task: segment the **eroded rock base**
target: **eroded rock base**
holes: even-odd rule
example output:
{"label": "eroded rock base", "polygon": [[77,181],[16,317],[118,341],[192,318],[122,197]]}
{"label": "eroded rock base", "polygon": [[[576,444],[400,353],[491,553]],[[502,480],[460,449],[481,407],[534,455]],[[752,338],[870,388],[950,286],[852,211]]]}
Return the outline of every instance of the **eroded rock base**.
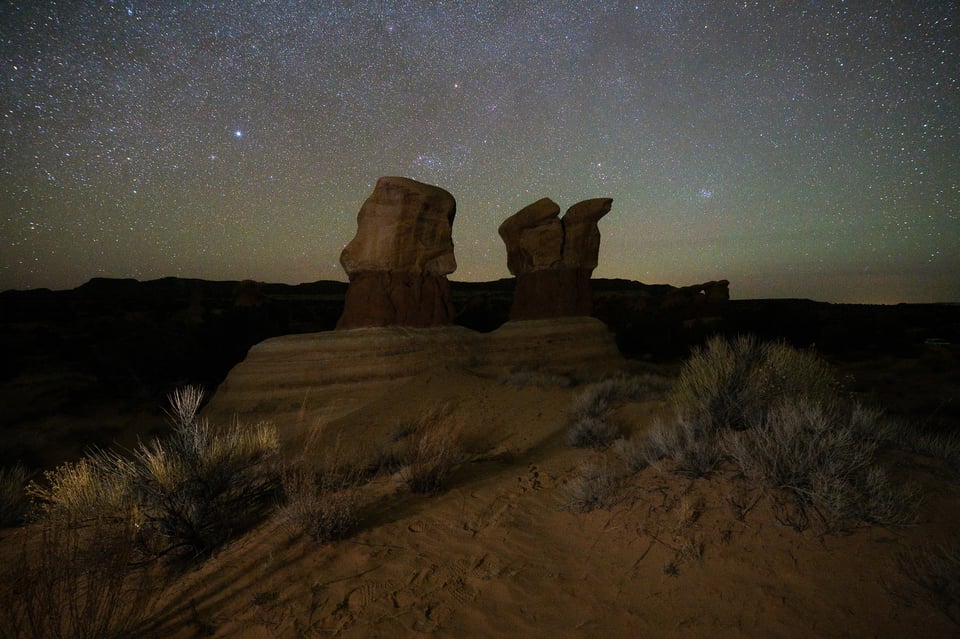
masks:
{"label": "eroded rock base", "polygon": [[337,330],[365,327],[401,326],[418,327],[440,326],[452,324],[454,313],[450,284],[445,276],[425,273],[379,271],[358,273],[350,277],[350,284],[345,297],[343,313],[337,324]]}

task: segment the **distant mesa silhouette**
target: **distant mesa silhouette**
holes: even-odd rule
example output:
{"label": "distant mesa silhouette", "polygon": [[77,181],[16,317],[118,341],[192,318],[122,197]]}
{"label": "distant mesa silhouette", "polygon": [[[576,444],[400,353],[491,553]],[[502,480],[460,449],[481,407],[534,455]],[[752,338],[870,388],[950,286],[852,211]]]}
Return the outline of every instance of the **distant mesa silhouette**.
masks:
{"label": "distant mesa silhouette", "polygon": [[457,206],[454,197],[444,189],[403,177],[381,177],[359,211],[357,234],[341,253],[340,261],[350,280],[337,329],[399,325],[404,326],[423,327],[453,324],[454,315],[451,288],[446,276],[457,269],[451,232]]}
{"label": "distant mesa silhouette", "polygon": [[674,289],[666,297],[663,303],[664,308],[683,307],[695,310],[699,309],[714,310],[729,301],[730,297],[728,280],[718,280]]}
{"label": "distant mesa silhouette", "polygon": [[506,246],[508,267],[511,273],[517,277],[509,320],[525,320],[592,315],[593,307],[590,278],[598,263],[600,240],[598,221],[612,209],[612,198],[597,198],[584,200],[570,207],[562,218],[558,217],[561,208],[549,198],[543,198],[523,208],[500,225],[499,233]]}

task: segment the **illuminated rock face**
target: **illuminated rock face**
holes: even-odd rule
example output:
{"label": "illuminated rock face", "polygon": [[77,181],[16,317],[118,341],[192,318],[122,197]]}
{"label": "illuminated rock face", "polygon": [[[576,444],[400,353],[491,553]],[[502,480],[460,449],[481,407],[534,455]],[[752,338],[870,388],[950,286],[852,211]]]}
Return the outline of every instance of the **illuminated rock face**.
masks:
{"label": "illuminated rock face", "polygon": [[341,253],[340,261],[350,280],[345,300],[344,310],[336,329],[395,325],[421,327],[452,324],[454,314],[450,286],[446,276],[456,269],[452,236],[452,226],[456,209],[455,197],[443,189],[402,177],[381,177],[359,212],[357,234]]}
{"label": "illuminated rock face", "polygon": [[598,262],[600,238],[597,222],[611,210],[612,198],[599,198],[584,200],[570,207],[563,217],[559,218],[560,207],[547,197],[526,207],[503,222],[499,228],[499,233],[507,248],[508,269],[517,277],[510,316],[510,320],[523,320],[592,315],[591,275]]}
{"label": "illuminated rock face", "polygon": [[214,422],[226,422],[239,414],[254,421],[262,419],[275,424],[286,441],[296,440],[314,425],[335,420],[374,400],[395,395],[404,384],[418,375],[465,369],[493,380],[509,371],[528,370],[570,374],[623,372],[626,364],[616,345],[614,336],[600,320],[586,317],[570,317],[536,321],[508,322],[490,333],[479,333],[460,326],[413,328],[396,326],[285,335],[268,339],[251,347],[243,361],[232,368],[203,413]]}

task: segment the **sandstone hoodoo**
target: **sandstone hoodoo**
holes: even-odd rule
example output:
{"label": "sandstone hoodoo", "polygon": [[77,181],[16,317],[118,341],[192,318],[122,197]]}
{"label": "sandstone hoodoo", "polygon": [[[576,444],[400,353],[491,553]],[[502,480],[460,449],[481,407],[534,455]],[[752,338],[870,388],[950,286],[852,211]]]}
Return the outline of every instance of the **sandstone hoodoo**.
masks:
{"label": "sandstone hoodoo", "polygon": [[446,276],[456,269],[452,236],[452,226],[456,209],[455,198],[444,189],[402,177],[381,177],[359,212],[357,234],[341,253],[340,262],[350,278],[343,312],[336,329],[395,325],[421,327],[452,324],[454,315],[450,286]]}
{"label": "sandstone hoodoo", "polygon": [[569,208],[562,218],[558,217],[560,212],[559,206],[548,198],[543,198],[521,210],[503,222],[498,231],[506,246],[509,271],[517,277],[510,320],[523,320],[592,315],[591,275],[598,262],[600,238],[597,222],[611,210],[612,198],[595,198],[582,201]]}

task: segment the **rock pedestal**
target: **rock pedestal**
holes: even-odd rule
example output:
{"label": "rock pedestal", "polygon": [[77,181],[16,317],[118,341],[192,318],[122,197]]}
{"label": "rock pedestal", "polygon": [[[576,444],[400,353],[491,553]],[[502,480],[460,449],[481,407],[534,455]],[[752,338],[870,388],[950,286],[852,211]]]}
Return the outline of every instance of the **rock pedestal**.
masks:
{"label": "rock pedestal", "polygon": [[611,208],[613,199],[601,198],[584,200],[570,207],[562,218],[558,218],[560,207],[547,197],[522,209],[501,224],[499,233],[507,248],[508,269],[517,277],[510,316],[510,320],[523,320],[592,315],[591,275],[598,262],[600,236],[597,223]]}
{"label": "rock pedestal", "polygon": [[456,209],[455,197],[443,189],[402,177],[381,177],[359,212],[357,234],[341,253],[340,262],[348,275],[350,283],[345,298],[344,310],[336,329],[398,325],[421,327],[452,324],[454,314],[450,286],[446,276],[456,269],[452,238],[452,226]]}
{"label": "rock pedestal", "polygon": [[444,369],[470,371],[470,376],[494,379],[509,371],[526,370],[571,374],[622,372],[626,363],[617,348],[613,335],[600,320],[583,316],[539,321],[509,322],[490,333],[478,333],[460,326],[421,328],[387,327],[279,336],[257,343],[230,372],[203,413],[214,422],[227,422],[238,414],[251,421],[266,420],[275,424],[286,439],[320,423],[339,418],[376,398],[391,397],[411,378],[432,371],[442,376]]}

